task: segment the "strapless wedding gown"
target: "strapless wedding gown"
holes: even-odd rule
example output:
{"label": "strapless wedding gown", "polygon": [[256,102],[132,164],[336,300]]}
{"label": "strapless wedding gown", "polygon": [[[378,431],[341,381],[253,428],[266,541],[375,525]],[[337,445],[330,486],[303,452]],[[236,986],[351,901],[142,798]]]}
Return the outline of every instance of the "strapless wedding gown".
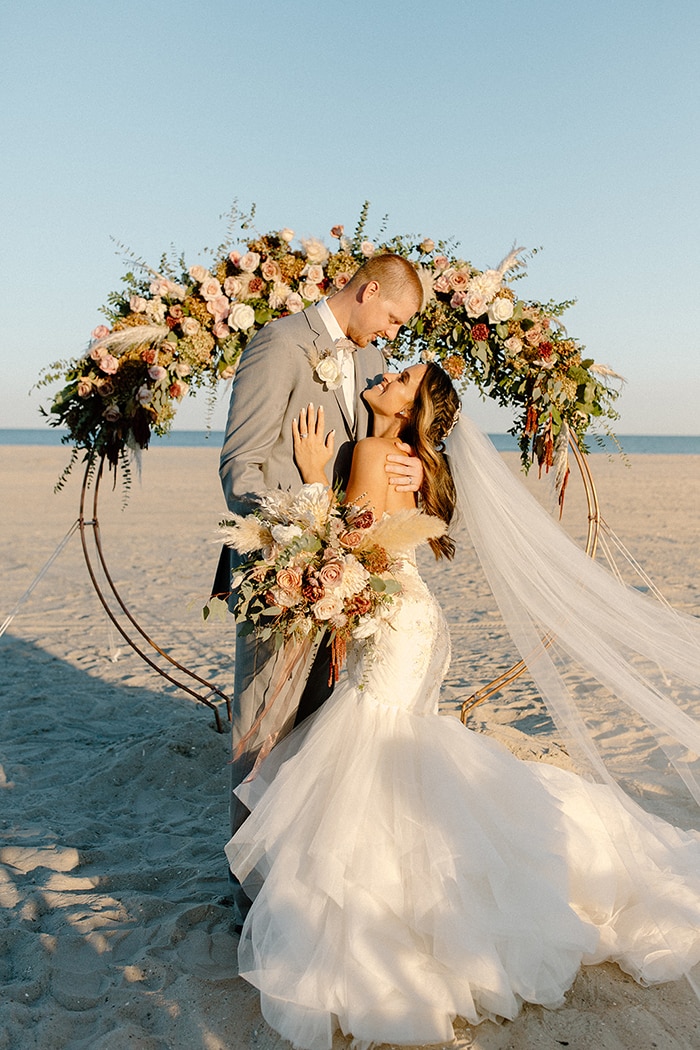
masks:
{"label": "strapless wedding gown", "polygon": [[236,792],[253,812],[225,848],[231,867],[254,899],[239,944],[240,974],[260,990],[263,1016],[277,1032],[303,1050],[329,1050],[336,1027],[365,1047],[371,1043],[418,1044],[452,1040],[456,1014],[475,1024],[486,1018],[514,1018],[523,1001],[557,1007],[582,964],[613,960],[642,983],[676,979],[700,960],[700,835],[676,829],[646,813],[612,789],[548,765],[521,761],[497,743],[438,713],[438,692],[449,662],[448,630],[440,609],[409,559],[403,570],[404,593],[373,642],[357,643],[349,652],[347,673],[323,708],[273,750],[255,778]]}

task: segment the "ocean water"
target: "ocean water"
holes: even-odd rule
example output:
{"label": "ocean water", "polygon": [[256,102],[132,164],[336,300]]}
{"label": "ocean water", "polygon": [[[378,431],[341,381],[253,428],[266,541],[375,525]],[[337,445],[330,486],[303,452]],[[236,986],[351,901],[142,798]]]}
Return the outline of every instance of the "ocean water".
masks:
{"label": "ocean water", "polygon": [[[631,454],[700,454],[700,435],[683,436],[663,435],[617,435],[624,452]],[[44,445],[53,446],[61,444],[63,431],[47,427],[27,429],[0,429],[0,445]],[[220,449],[223,439],[223,431],[197,431],[175,430],[163,438],[152,437],[152,446],[181,447],[201,447],[212,446]],[[590,453],[617,453],[617,445],[607,437],[601,437],[600,444],[596,438],[590,436],[587,442]],[[498,451],[517,451],[517,442],[510,434],[489,434]]]}

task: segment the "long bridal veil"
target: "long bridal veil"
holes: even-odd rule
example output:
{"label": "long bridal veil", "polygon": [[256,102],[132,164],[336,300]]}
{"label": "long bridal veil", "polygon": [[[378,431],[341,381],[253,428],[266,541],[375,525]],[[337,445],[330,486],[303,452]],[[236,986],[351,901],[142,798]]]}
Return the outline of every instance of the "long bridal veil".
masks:
{"label": "long bridal veil", "polygon": [[459,507],[507,627],[552,716],[597,779],[611,782],[612,754],[605,734],[595,735],[595,713],[571,684],[583,675],[596,680],[604,698],[607,721],[626,727],[633,723],[651,734],[700,806],[700,620],[667,607],[624,584],[585,554],[567,535],[507,467],[495,448],[470,420],[461,417],[445,444],[457,490]]}

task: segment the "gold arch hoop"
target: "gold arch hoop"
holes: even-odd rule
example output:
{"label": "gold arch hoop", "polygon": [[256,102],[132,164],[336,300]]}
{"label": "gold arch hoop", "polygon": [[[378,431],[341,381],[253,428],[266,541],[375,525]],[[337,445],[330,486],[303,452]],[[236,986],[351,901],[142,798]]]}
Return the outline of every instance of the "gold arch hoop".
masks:
{"label": "gold arch hoop", "polygon": [[[229,723],[232,717],[231,698],[217,686],[184,666],[153,640],[137,621],[120,594],[108,569],[101,537],[98,510],[100,486],[104,471],[104,455],[96,469],[92,497],[92,517],[85,515],[92,472],[91,464],[87,464],[81,488],[79,516],[77,523],[80,533],[83,555],[92,585],[107,615],[125,642],[157,673],[207,707],[213,712],[218,732],[224,733],[219,707],[224,703]],[[569,444],[582,479],[588,510],[588,527],[585,551],[591,558],[595,558],[602,521],[597,493],[590,469],[574,435],[569,433]],[[489,683],[469,696],[462,704],[460,718],[465,725],[472,710],[521,676],[527,668],[527,660],[521,660]],[[547,635],[540,644],[547,646],[551,644],[552,638]],[[105,585],[99,579],[100,571],[104,577]]]}
{"label": "gold arch hoop", "polygon": [[[84,558],[91,581],[104,610],[125,642],[152,668],[164,678],[213,711],[218,733],[224,733],[219,707],[221,702],[225,703],[228,721],[231,722],[231,701],[229,696],[211,682],[185,667],[154,641],[140,625],[121,596],[108,569],[102,544],[98,514],[99,489],[104,469],[103,455],[96,470],[92,498],[92,518],[85,517],[89,484],[92,471],[90,462],[86,467],[81,489],[78,525]],[[98,574],[101,570],[106,586],[101,583]],[[89,549],[91,537],[93,552]]]}
{"label": "gold arch hoop", "polygon": [[[582,478],[588,511],[588,526],[585,553],[593,559],[596,555],[601,525],[602,521],[596,487],[587,461],[581,450],[575,435],[569,431],[569,445]],[[468,717],[477,706],[517,679],[527,670],[528,659],[518,661],[508,670],[468,697],[461,706],[460,719],[462,723],[466,724]],[[553,639],[551,635],[546,635],[537,650],[539,652],[542,646],[547,647],[551,644]]]}

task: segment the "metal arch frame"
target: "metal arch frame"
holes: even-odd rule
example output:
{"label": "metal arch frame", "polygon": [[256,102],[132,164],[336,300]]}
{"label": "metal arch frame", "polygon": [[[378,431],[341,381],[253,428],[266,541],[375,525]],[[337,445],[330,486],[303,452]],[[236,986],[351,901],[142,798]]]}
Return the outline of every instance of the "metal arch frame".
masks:
{"label": "metal arch frame", "polygon": [[[81,488],[78,524],[85,563],[96,594],[107,615],[127,644],[152,668],[165,679],[184,691],[213,711],[218,733],[224,732],[218,706],[210,699],[215,696],[226,703],[227,721],[231,721],[231,698],[219,688],[187,668],[172,657],[155,642],[140,625],[132,614],[119,593],[107,567],[101,540],[98,512],[99,490],[104,468],[104,454],[100,459],[95,476],[92,504],[92,519],[86,519],[85,512],[88,489],[93,466],[92,460],[87,464]],[[119,618],[120,614],[156,654],[175,670],[169,671],[159,665],[140,642],[134,639]],[[107,595],[101,586],[90,552],[88,542],[88,530],[91,530],[97,560],[107,583]],[[118,612],[112,607],[108,593],[118,607]]]}
{"label": "metal arch frame", "polygon": [[[569,431],[569,444],[582,477],[588,510],[588,526],[585,553],[593,559],[596,554],[602,521],[597,492],[587,460],[582,453],[577,439],[573,433]],[[461,705],[460,720],[464,725],[473,710],[480,704],[520,677],[527,669],[528,660],[520,660],[508,670],[468,697]],[[541,646],[548,647],[553,640],[550,634],[543,638]]]}

